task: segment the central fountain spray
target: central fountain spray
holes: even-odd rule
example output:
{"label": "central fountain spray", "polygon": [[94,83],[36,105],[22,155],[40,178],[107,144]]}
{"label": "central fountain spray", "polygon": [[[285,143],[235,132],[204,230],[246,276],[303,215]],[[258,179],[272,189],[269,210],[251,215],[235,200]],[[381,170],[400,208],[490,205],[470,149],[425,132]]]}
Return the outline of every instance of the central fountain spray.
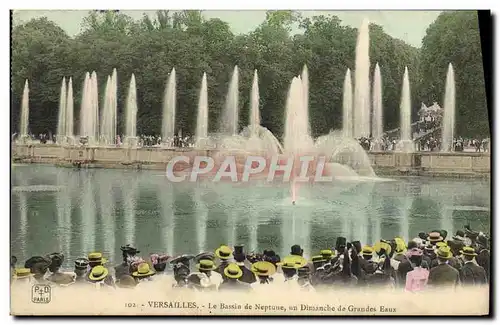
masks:
{"label": "central fountain spray", "polygon": [[124,142],[127,147],[136,147],[138,143],[138,139],[136,135],[137,113],[137,106],[136,83],[134,74],[132,74],[130,82],[129,90],[126,103],[126,124],[125,137]]}
{"label": "central fountain spray", "polygon": [[256,136],[258,132],[258,128],[260,125],[260,116],[259,103],[260,99],[259,95],[258,80],[257,70],[255,70],[253,80],[251,92],[251,96],[250,119],[250,124],[251,132],[252,136]]}
{"label": "central fountain spray", "polygon": [[345,137],[353,138],[353,102],[352,85],[352,81],[350,69],[347,69],[344,82],[343,90],[343,133]]}
{"label": "central fountain spray", "polygon": [[207,78],[206,73],[204,73],[202,79],[201,85],[198,105],[197,128],[195,136],[196,136],[196,143],[195,145],[197,148],[206,146],[206,142],[208,139],[208,95]]}
{"label": "central fountain spray", "polygon": [[76,144],[75,143],[74,134],[74,102],[73,95],[72,78],[70,77],[68,84],[67,92],[66,107],[66,119],[65,123],[66,123],[65,129],[66,133],[65,135],[67,144],[72,145]]}
{"label": "central fountain spray", "polygon": [[116,133],[117,121],[117,74],[116,69],[114,69],[111,77],[108,76],[105,89],[104,104],[101,114],[100,137],[100,141],[102,145],[112,145],[116,143],[116,139],[117,131]]}
{"label": "central fountain spray", "polygon": [[225,109],[223,118],[221,121],[220,130],[220,134],[230,136],[238,134],[239,124],[239,92],[238,88],[239,80],[239,73],[238,68],[239,67],[235,66],[233,72],[230,83],[226,100],[225,105]]}
{"label": "central fountain spray", "polygon": [[66,81],[65,77],[63,77],[61,86],[60,95],[59,107],[58,122],[56,139],[56,143],[60,145],[65,144],[66,128],[66,118],[67,113],[66,102],[67,98]]}
{"label": "central fountain spray", "polygon": [[176,71],[174,67],[171,72],[166,86],[163,104],[163,115],[162,128],[162,145],[166,147],[172,147],[175,129],[176,103]]}
{"label": "central fountain spray", "polygon": [[444,110],[442,122],[442,137],[441,152],[447,152],[454,151],[454,147],[453,143],[454,139],[455,117],[455,87],[454,72],[452,64],[450,62],[448,69],[446,80],[445,90],[444,105]]}
{"label": "central fountain spray", "polygon": [[374,76],[372,96],[373,96],[373,100],[372,104],[373,110],[372,137],[374,140],[374,151],[381,151],[382,149],[383,124],[383,118],[382,95],[382,90],[381,75],[380,70],[378,62],[375,67]]}
{"label": "central fountain spray", "polygon": [[18,142],[21,144],[27,143],[29,139],[28,131],[29,117],[29,91],[28,80],[26,80],[25,83],[22,97],[21,106],[21,111],[20,128]]}
{"label": "central fountain spray", "polygon": [[414,145],[412,140],[411,127],[411,106],[410,89],[408,71],[407,66],[405,69],[403,80],[401,100],[400,113],[400,140],[396,147],[397,151],[409,153],[414,152]]}

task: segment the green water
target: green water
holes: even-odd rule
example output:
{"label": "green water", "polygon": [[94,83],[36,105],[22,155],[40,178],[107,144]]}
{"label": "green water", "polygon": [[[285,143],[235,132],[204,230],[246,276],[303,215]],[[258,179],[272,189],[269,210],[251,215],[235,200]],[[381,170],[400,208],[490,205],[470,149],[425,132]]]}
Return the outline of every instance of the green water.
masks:
{"label": "green water", "polygon": [[289,186],[280,184],[252,183],[241,184],[204,182],[200,183],[170,183],[160,171],[104,170],[81,170],[35,165],[23,166],[12,166],[11,223],[11,251],[21,262],[31,256],[59,251],[65,255],[67,264],[91,251],[102,251],[114,264],[121,259],[120,246],[129,243],[135,244],[143,255],[162,252],[171,254],[192,253],[214,249],[221,244],[244,244],[247,250],[260,250],[271,248],[285,256],[293,244],[300,244],[309,256],[324,248],[334,246],[336,237],[340,235],[366,243],[372,243],[381,238],[389,239],[398,235],[406,239],[416,237],[418,232],[442,229],[454,232],[469,221],[474,229],[490,233],[490,182],[486,180],[475,180],[404,178],[381,182],[367,181],[338,181],[332,184],[302,185],[298,190],[297,206],[291,205]]}

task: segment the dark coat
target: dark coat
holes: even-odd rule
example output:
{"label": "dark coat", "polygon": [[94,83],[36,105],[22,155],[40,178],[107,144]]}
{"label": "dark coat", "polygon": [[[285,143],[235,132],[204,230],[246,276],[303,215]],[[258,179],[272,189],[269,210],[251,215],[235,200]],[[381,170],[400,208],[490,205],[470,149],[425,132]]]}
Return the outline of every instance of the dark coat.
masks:
{"label": "dark coat", "polygon": [[459,273],[461,282],[465,285],[483,285],[488,283],[487,276],[485,271],[483,267],[477,265],[471,261],[472,262],[466,262],[462,267]]}
{"label": "dark coat", "polygon": [[455,286],[460,283],[459,272],[453,267],[447,264],[440,264],[430,269],[428,282],[429,286]]}
{"label": "dark coat", "polygon": [[227,278],[224,273],[224,269],[229,265],[229,261],[223,260],[222,260],[220,264],[220,265],[213,271],[218,273],[222,276],[223,280],[226,280]]}
{"label": "dark coat", "polygon": [[243,274],[238,280],[241,282],[243,282],[249,284],[253,283],[257,281],[257,279],[254,273],[244,265],[239,265],[240,269],[242,270]]}
{"label": "dark coat", "polygon": [[242,282],[238,280],[235,281],[231,280],[225,280],[218,288],[219,291],[230,291],[228,290],[235,291],[249,291],[252,289],[250,285],[250,284]]}
{"label": "dark coat", "polygon": [[408,259],[406,259],[399,264],[397,272],[396,271],[398,279],[396,283],[401,287],[404,287],[406,284],[406,277],[407,273],[413,270],[414,268],[411,263]]}
{"label": "dark coat", "polygon": [[481,250],[476,258],[477,264],[478,262],[479,266],[483,267],[486,273],[488,284],[490,281],[490,251],[486,249],[482,249],[484,250]]}
{"label": "dark coat", "polygon": [[125,275],[130,275],[130,268],[128,264],[129,263],[124,262],[114,267],[115,271],[115,278],[118,279]]}

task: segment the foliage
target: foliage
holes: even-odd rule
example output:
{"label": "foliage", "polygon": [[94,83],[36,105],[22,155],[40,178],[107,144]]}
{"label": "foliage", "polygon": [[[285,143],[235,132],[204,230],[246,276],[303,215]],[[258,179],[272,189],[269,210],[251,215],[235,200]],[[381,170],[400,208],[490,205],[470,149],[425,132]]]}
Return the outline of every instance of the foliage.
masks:
{"label": "foliage", "polygon": [[[249,97],[254,69],[258,70],[262,124],[278,136],[282,135],[286,95],[292,78],[300,74],[304,63],[309,67],[310,93],[310,124],[314,137],[341,127],[343,80],[347,67],[354,71],[354,63],[357,29],[340,24],[341,20],[335,16],[317,16],[304,19],[295,11],[268,11],[264,22],[253,31],[243,35],[234,35],[227,23],[219,19],[205,19],[200,11],[171,12],[160,9],[155,17],[145,16],[137,21],[118,11],[91,11],[82,23],[83,31],[72,39],[61,28],[45,18],[32,20],[13,29],[12,38],[12,129],[18,129],[21,97],[25,78],[30,82],[30,128],[33,133],[55,132],[60,88],[62,76],[72,77],[75,97],[75,126],[78,120],[84,74],[96,70],[101,102],[107,77],[117,68],[118,82],[119,131],[123,132],[123,109],[131,73],[135,73],[139,106],[138,119],[138,133],[157,134],[161,132],[162,99],[169,73],[174,66],[177,74],[177,126],[186,134],[192,134],[195,129],[198,97],[202,74],[207,72],[209,92],[209,123],[211,131],[217,130],[231,74],[235,64],[240,68],[240,127],[248,124]],[[428,30],[422,51],[386,34],[380,26],[370,25],[370,51],[372,67],[378,62],[382,71],[385,129],[399,127],[399,108],[402,79],[405,65],[409,67],[413,107],[418,110],[421,101],[428,103],[443,93],[446,67],[450,60],[456,66],[458,111],[465,117],[456,117],[460,131],[479,131],[488,123],[477,119],[484,116],[484,93],[477,24],[466,14],[454,14],[442,14]],[[299,26],[304,33],[291,35],[292,26]]]}

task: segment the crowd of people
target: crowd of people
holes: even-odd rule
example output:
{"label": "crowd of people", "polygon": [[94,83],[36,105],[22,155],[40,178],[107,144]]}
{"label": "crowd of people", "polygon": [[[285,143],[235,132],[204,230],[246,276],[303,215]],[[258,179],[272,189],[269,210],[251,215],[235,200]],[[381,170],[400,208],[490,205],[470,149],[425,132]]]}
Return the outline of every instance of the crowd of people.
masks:
{"label": "crowd of people", "polygon": [[80,285],[112,290],[128,289],[146,286],[150,284],[157,286],[161,279],[169,281],[168,285],[172,290],[217,291],[233,290],[250,291],[260,289],[271,289],[274,284],[285,285],[289,288],[306,291],[319,291],[337,288],[382,288],[413,292],[435,287],[477,286],[488,285],[490,281],[490,237],[467,226],[451,237],[444,229],[419,233],[417,237],[407,242],[399,237],[388,240],[381,240],[371,245],[363,245],[358,241],[349,241],[344,237],[337,237],[335,247],[323,249],[313,256],[306,258],[300,245],[293,245],[288,256],[282,258],[273,250],[245,253],[243,245],[232,247],[222,245],[215,250],[194,255],[185,254],[173,257],[162,254],[151,254],[147,260],[141,257],[138,249],[130,245],[121,246],[122,262],[112,268],[101,252],[91,252],[87,256],[75,260],[73,272],[60,270],[65,260],[62,253],[54,253],[44,256],[32,256],[19,267],[15,256],[11,257],[11,275],[12,285],[40,283],[63,287]]}

